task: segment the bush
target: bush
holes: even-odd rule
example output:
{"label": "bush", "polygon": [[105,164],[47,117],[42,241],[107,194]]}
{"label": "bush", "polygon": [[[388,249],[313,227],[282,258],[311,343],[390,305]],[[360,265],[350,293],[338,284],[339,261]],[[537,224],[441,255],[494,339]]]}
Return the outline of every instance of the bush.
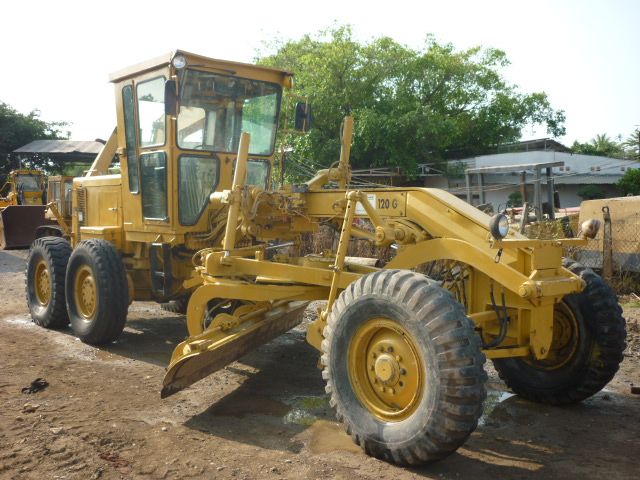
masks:
{"label": "bush", "polygon": [[594,185],[587,185],[577,190],[577,195],[584,200],[600,199],[605,198],[605,193],[601,188]]}

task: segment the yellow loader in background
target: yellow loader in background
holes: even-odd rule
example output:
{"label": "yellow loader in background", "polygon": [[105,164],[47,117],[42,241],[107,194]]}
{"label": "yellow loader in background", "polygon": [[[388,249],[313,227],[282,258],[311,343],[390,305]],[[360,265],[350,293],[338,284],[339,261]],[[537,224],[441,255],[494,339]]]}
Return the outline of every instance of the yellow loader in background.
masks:
{"label": "yellow loader in background", "polygon": [[46,207],[45,202],[45,177],[44,172],[37,170],[20,169],[11,171],[6,182],[0,190],[0,249],[11,248],[21,248],[28,247],[37,235],[36,231],[39,226],[52,222],[45,218]]}
{"label": "yellow loader in background", "polygon": [[[615,295],[592,271],[562,258],[563,245],[583,245],[588,239],[530,240],[511,230],[504,215],[489,216],[443,190],[420,188],[355,189],[349,185],[353,118],[344,118],[338,161],[305,182],[273,189],[269,181],[284,90],[293,87],[291,72],[215,59],[178,51],[111,75],[116,92],[117,130],[86,176],[74,179],[70,240],[47,236],[33,242],[27,265],[27,298],[33,320],[46,328],[70,327],[83,342],[100,345],[117,339],[125,325],[128,304],[134,300],[167,301],[190,295],[187,310],[188,339],[176,346],[163,383],[162,397],[171,396],[300,323],[302,311],[311,300],[325,300],[317,319],[307,326],[307,341],[317,349],[329,399],[346,430],[368,454],[401,464],[414,465],[438,460],[454,452],[476,428],[485,395],[484,359],[489,358],[509,387],[529,400],[559,405],[581,401],[601,390],[617,371],[625,345],[625,323]],[[347,248],[353,238],[364,238],[379,247],[392,247],[396,254],[382,269],[348,261]],[[336,252],[294,253],[302,234],[318,232],[322,224],[341,232]],[[432,279],[420,272],[425,264],[437,261],[446,266],[444,275]],[[119,155],[122,174],[105,174],[115,152]],[[297,108],[297,125],[309,124],[309,109]],[[595,228],[582,229],[593,236]]]}

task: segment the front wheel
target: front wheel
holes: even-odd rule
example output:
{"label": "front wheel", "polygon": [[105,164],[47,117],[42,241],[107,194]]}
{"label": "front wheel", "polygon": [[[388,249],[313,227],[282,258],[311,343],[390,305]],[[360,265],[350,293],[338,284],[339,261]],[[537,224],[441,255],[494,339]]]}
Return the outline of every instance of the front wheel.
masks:
{"label": "front wheel", "polygon": [[565,267],[582,278],[586,283],[586,288],[580,293],[566,296],[555,306],[552,344],[547,358],[539,361],[533,357],[500,359],[494,360],[494,365],[500,376],[511,389],[520,396],[539,403],[559,405],[579,402],[597,393],[613,378],[623,358],[626,334],[625,322],[614,292],[602,279],[590,269],[571,261],[565,261]]}
{"label": "front wheel", "polygon": [[125,270],[118,252],[114,246],[106,240],[91,239],[80,242],[71,255],[66,274],[67,308],[73,332],[85,343],[97,345],[112,342],[120,336],[125,324],[128,305],[128,288]]}
{"label": "front wheel", "polygon": [[343,291],[335,303],[324,332],[322,363],[327,392],[340,420],[352,438],[367,454],[400,464],[416,465],[437,460],[449,455],[462,445],[477,425],[486,393],[485,388],[484,356],[481,351],[480,340],[463,308],[448,292],[423,275],[404,270],[384,270],[362,277]]}

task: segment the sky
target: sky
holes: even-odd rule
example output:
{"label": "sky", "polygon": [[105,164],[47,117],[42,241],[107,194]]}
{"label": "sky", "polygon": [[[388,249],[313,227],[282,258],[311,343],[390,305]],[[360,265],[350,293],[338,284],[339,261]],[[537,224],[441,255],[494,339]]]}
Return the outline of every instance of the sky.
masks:
{"label": "sky", "polygon": [[[23,0],[3,2],[1,11],[0,44],[0,100],[24,114],[38,108],[44,121],[69,121],[72,140],[106,139],[115,126],[114,92],[107,76],[114,71],[176,49],[229,60],[252,62],[259,50],[274,39],[298,39],[335,25],[350,24],[357,39],[363,42],[385,35],[411,48],[420,49],[429,33],[440,43],[452,43],[458,50],[478,45],[504,50],[511,63],[502,73],[524,93],[546,91],[553,108],[566,111],[566,135],[558,140],[570,146],[575,139],[584,143],[600,133],[626,138],[640,123],[640,0],[561,0],[549,1],[489,0],[391,1],[329,0],[294,2],[194,0],[110,0],[58,1]],[[547,137],[545,128],[526,128],[522,139]]]}

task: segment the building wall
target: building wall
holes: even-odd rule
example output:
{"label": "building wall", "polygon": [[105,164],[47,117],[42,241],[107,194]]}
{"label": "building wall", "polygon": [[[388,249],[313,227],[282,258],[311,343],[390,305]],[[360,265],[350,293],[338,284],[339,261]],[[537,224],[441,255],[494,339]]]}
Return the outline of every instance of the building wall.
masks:
{"label": "building wall", "polygon": [[[489,155],[463,160],[470,168],[475,168],[539,163],[564,162],[564,167],[552,167],[552,175],[555,180],[555,188],[559,195],[561,209],[579,206],[583,199],[578,196],[578,191],[585,186],[592,184],[601,189],[607,198],[620,196],[615,184],[630,168],[640,168],[640,162],[605,157],[546,151],[533,151]],[[504,207],[511,193],[520,191],[519,176],[512,174],[485,174],[485,201],[492,203],[495,209]],[[466,195],[460,191],[463,184],[458,180],[450,182],[450,189],[461,198],[466,199]],[[527,201],[533,202],[533,175],[527,174]],[[541,189],[543,202],[547,199],[546,173],[544,169]],[[473,192],[477,190],[477,177],[473,175]],[[476,193],[473,202],[476,206],[480,202]],[[594,179],[589,183],[589,177]]]}

